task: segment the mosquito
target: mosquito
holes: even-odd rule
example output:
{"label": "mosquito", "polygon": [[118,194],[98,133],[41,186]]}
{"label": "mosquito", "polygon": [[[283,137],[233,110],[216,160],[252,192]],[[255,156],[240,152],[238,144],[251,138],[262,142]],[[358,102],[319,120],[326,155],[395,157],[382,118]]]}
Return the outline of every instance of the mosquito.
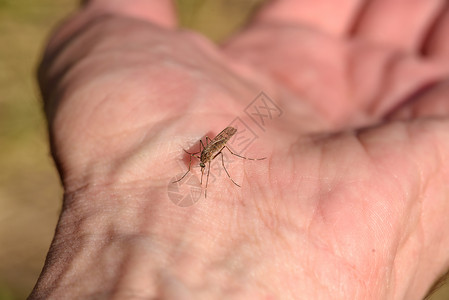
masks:
{"label": "mosquito", "polygon": [[206,168],[206,164],[208,165],[207,176],[205,190],[205,199],[207,196],[207,189],[210,171],[210,167],[211,161],[215,159],[220,153],[222,160],[222,165],[227,175],[230,179],[237,187],[242,187],[234,181],[231,177],[224,164],[223,154],[222,152],[225,148],[233,155],[243,159],[250,160],[263,160],[267,157],[257,159],[244,157],[235,153],[230,149],[226,145],[230,139],[238,130],[232,127],[227,127],[219,133],[216,137],[211,140],[208,136],[205,137],[206,141],[206,146],[204,145],[202,140],[200,140],[200,151],[192,153],[184,150],[186,153],[190,155],[188,171],[179,179],[173,182],[174,183],[181,181],[186,175],[190,172],[191,168],[192,157],[196,157],[200,160],[199,164],[201,168],[201,180],[200,184],[202,185],[204,170]]}

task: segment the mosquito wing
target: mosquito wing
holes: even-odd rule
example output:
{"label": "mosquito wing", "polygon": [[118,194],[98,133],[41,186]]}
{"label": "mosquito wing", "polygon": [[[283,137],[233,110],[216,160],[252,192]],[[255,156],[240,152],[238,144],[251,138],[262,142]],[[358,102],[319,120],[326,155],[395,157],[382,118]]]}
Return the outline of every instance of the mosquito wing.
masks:
{"label": "mosquito wing", "polygon": [[229,140],[237,131],[238,130],[232,127],[226,127],[223,131],[219,133],[216,137],[211,140],[211,144],[226,144]]}

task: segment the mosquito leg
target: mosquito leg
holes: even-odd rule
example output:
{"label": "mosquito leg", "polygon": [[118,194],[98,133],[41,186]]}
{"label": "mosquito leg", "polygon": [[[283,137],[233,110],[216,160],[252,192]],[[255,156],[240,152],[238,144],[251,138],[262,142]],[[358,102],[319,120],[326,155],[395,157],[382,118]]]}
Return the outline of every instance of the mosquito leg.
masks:
{"label": "mosquito leg", "polygon": [[190,171],[191,167],[192,156],[193,156],[195,155],[191,154],[189,160],[189,164],[188,171],[179,179],[173,182],[174,183],[181,181]]}
{"label": "mosquito leg", "polygon": [[201,174],[202,172],[201,178],[200,185],[202,185],[202,181],[204,172],[204,168],[201,168]]}
{"label": "mosquito leg", "polygon": [[223,148],[225,148],[233,155],[239,157],[243,159],[250,160],[262,160],[266,159],[266,157],[262,158],[248,158],[237,154],[233,152],[226,146]]}
{"label": "mosquito leg", "polygon": [[189,152],[184,149],[183,148],[184,152],[185,152],[190,155],[193,156],[194,156],[199,153],[202,151],[196,152],[192,152],[194,153]]}
{"label": "mosquito leg", "polygon": [[209,160],[208,167],[207,178],[206,182],[205,191],[205,198],[207,198],[207,192],[208,182],[210,170],[210,162]]}
{"label": "mosquito leg", "polygon": [[201,139],[200,140],[200,146],[199,144],[200,148],[200,151],[197,153],[201,153],[203,151],[201,150],[205,148],[203,143]]}
{"label": "mosquito leg", "polygon": [[219,154],[221,154],[222,161],[222,165],[226,173],[230,179],[236,186],[240,187],[242,187],[238,184],[232,179],[225,166],[224,163],[223,153],[220,150]]}
{"label": "mosquito leg", "polygon": [[[202,140],[200,140],[200,153],[201,151],[201,145],[203,149],[207,148],[205,147]],[[206,139],[206,147],[208,145],[207,140],[207,136]]]}

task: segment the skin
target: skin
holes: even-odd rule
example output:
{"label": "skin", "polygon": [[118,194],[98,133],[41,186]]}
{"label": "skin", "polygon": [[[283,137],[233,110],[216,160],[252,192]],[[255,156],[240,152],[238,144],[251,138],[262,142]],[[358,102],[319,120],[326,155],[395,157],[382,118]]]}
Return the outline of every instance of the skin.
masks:
{"label": "skin", "polygon": [[[449,8],[438,0],[406,2],[397,0],[349,1],[272,1],[259,10],[250,24],[220,47],[197,34],[178,29],[171,1],[88,1],[56,30],[47,47],[39,75],[51,139],[52,151],[65,188],[64,204],[47,261],[30,299],[155,299],[422,299],[449,267],[449,189],[449,101]],[[258,162],[234,159],[227,169],[242,187],[238,188],[223,174],[208,186],[208,197],[189,207],[175,206],[166,194],[171,178],[186,171],[188,159],[183,152],[207,134],[214,137],[236,117],[255,127],[242,111],[262,89],[283,110],[283,116],[273,119],[244,155],[268,158]]]}

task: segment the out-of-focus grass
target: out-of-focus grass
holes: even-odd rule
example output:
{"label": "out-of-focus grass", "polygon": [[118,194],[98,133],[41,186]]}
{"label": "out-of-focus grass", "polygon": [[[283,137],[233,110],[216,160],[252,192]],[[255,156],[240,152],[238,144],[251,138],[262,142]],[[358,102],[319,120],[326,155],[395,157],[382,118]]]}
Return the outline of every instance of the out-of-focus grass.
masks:
{"label": "out-of-focus grass", "polygon": [[213,40],[218,42],[224,39],[235,30],[245,24],[250,13],[263,3],[264,0],[180,0],[176,1],[178,9],[180,22],[182,26],[201,32]]}
{"label": "out-of-focus grass", "polygon": [[48,31],[60,18],[74,6],[74,0],[0,0],[0,299],[22,299],[27,296],[39,273],[54,230],[61,201],[61,189],[48,152],[45,124],[41,111],[41,106],[34,78],[35,66]]}
{"label": "out-of-focus grass", "polygon": [[[23,299],[29,294],[41,269],[52,236],[60,207],[62,191],[60,187],[58,178],[49,154],[44,120],[34,76],[37,61],[50,29],[65,15],[73,9],[77,1],[73,0],[0,0],[0,300]],[[220,41],[245,22],[249,13],[264,0],[176,0],[181,24],[203,33],[215,41]],[[447,285],[440,292],[432,296],[432,300],[449,299]]]}

